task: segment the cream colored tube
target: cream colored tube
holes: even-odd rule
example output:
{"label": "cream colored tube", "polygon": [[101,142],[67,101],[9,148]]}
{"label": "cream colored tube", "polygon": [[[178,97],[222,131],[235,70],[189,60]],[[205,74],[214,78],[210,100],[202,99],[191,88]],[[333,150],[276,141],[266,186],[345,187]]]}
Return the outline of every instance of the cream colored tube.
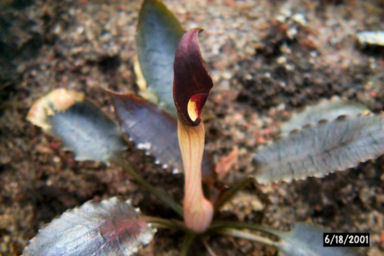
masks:
{"label": "cream colored tube", "polygon": [[205,135],[204,125],[202,121],[198,126],[191,126],[184,124],[178,117],[178,132],[179,144],[182,155],[185,179],[184,196],[183,209],[185,225],[189,228],[198,233],[205,231],[212,221],[213,213],[213,207],[210,201],[207,200],[204,196],[202,188],[202,172],[201,168],[204,149]]}

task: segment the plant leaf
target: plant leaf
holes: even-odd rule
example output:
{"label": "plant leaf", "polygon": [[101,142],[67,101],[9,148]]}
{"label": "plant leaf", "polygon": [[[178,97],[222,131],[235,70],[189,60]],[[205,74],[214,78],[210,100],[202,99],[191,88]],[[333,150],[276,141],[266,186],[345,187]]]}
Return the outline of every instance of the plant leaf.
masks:
{"label": "plant leaf", "polygon": [[28,113],[27,118],[28,121],[48,132],[51,130],[51,125],[49,122],[49,116],[53,115],[58,111],[64,111],[77,102],[82,102],[85,97],[83,93],[62,88],[59,88],[52,91],[46,95],[35,101]]}
{"label": "plant leaf", "polygon": [[146,245],[151,241],[156,230],[150,227],[140,215],[139,211],[131,206],[129,201],[122,201],[115,197],[102,201],[99,203],[88,201],[80,207],[66,212],[46,226],[40,230],[37,236],[31,240],[29,246],[25,248],[23,254],[29,256],[85,255],[121,255],[128,256],[136,253],[142,245]]}
{"label": "plant leaf", "polygon": [[147,84],[147,91],[140,91],[143,96],[150,94],[155,94],[159,102],[153,102],[158,104],[163,109],[176,118],[176,112],[173,101],[172,94],[173,70],[173,65],[175,53],[179,42],[184,32],[184,31],[177,19],[160,0],[145,0],[142,5],[139,16],[136,41],[137,45],[139,62],[142,73],[146,80]]}
{"label": "plant leaf", "polygon": [[[108,91],[113,101],[116,113],[121,125],[121,129],[131,140],[135,142],[138,148],[144,149],[150,154],[154,156],[157,162],[162,164],[164,168],[168,166],[173,168],[176,173],[182,171],[182,160],[177,137],[177,124],[175,119],[160,109],[155,105],[143,99],[131,94],[120,94]],[[203,163],[203,177],[212,177],[212,165],[208,156],[204,154]]]}
{"label": "plant leaf", "polygon": [[354,167],[359,163],[370,159],[374,159],[384,153],[384,113],[377,115],[362,115],[346,118],[343,116],[335,120],[328,122],[320,122],[315,126],[306,127],[302,130],[292,133],[276,142],[262,148],[254,155],[254,159],[258,165],[255,173],[252,173],[260,183],[268,183],[281,180],[290,181],[293,179],[302,179],[308,176],[312,176],[321,177],[331,172],[338,170],[343,170]]}
{"label": "plant leaf", "polygon": [[108,162],[114,156],[125,149],[121,135],[116,125],[97,107],[88,101],[85,101],[82,93],[61,89],[53,91],[40,99],[32,106],[27,118],[33,123],[56,136],[61,138],[66,148],[74,152],[76,159],[80,161],[89,160]]}
{"label": "plant leaf", "polygon": [[174,101],[180,118],[189,125],[195,126],[199,124],[201,120],[200,119],[201,112],[210,91],[213,86],[213,83],[211,78],[203,64],[203,60],[200,51],[198,40],[198,35],[201,29],[192,29],[184,34],[179,44],[175,55],[173,93]]}
{"label": "plant leaf", "polygon": [[277,236],[282,240],[274,244],[279,248],[279,250],[286,255],[293,256],[330,256],[328,255],[337,256],[351,256],[358,255],[356,250],[346,247],[323,247],[323,232],[328,232],[321,227],[312,224],[302,223],[296,223],[293,228],[290,232],[285,232],[277,231],[273,229],[263,227],[266,231]]}
{"label": "plant leaf", "polygon": [[314,105],[306,107],[302,112],[297,113],[293,114],[290,120],[286,122],[281,125],[281,131],[283,134],[287,134],[292,131],[300,128],[307,124],[320,122],[318,121],[323,120],[332,120],[342,115],[357,115],[363,112],[369,112],[368,108],[361,104],[349,101],[343,100],[337,97],[330,99],[324,100]]}

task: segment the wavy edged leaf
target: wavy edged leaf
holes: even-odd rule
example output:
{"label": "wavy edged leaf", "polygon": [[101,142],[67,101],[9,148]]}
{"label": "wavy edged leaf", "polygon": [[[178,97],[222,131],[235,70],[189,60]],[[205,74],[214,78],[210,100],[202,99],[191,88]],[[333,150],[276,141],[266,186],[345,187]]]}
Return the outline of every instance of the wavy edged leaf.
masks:
{"label": "wavy edged leaf", "polygon": [[287,134],[292,131],[300,128],[307,124],[313,124],[318,122],[321,120],[332,120],[342,115],[357,115],[364,112],[369,112],[369,109],[365,106],[361,104],[341,99],[337,97],[333,97],[335,98],[320,101],[320,102],[314,105],[306,107],[302,112],[296,113],[292,115],[291,119],[281,125],[281,131],[283,134]]}
{"label": "wavy edged leaf", "polygon": [[63,89],[59,89],[53,91],[40,99],[32,106],[27,118],[31,122],[56,136],[61,138],[66,148],[74,152],[77,161],[90,160],[107,162],[113,157],[125,149],[121,135],[117,127],[100,109],[90,102],[85,100],[83,94],[75,91],[71,91]]}
{"label": "wavy edged leaf", "polygon": [[213,82],[204,65],[199,46],[198,35],[202,30],[200,29],[192,29],[184,34],[179,44],[175,54],[174,71],[173,94],[174,100],[179,117],[188,125],[197,126],[200,122],[200,116],[204,105],[210,91],[213,86]]}
{"label": "wavy edged leaf", "polygon": [[143,75],[147,83],[147,91],[142,92],[143,96],[153,93],[157,98],[159,106],[176,118],[176,112],[173,101],[172,94],[173,72],[173,65],[175,53],[179,42],[184,32],[184,31],[176,17],[167,8],[160,0],[145,0],[142,5],[140,12],[136,38],[140,67]]}
{"label": "wavy edged leaf", "polygon": [[254,159],[258,165],[255,172],[253,174],[260,183],[268,183],[281,180],[288,181],[295,179],[302,179],[308,176],[312,176],[321,177],[333,171],[339,171],[354,167],[359,163],[367,160],[376,158],[384,153],[384,113],[377,115],[362,115],[346,118],[343,116],[335,120],[328,122],[321,122],[314,126],[307,127],[303,129],[290,134],[276,142],[262,148],[254,155]]}
{"label": "wavy edged leaf", "polygon": [[29,246],[24,250],[23,254],[27,256],[33,256],[82,255],[86,256],[93,255],[121,255],[128,256],[136,253],[141,246],[147,244],[152,241],[154,233],[157,231],[149,226],[141,216],[139,211],[131,206],[130,201],[122,201],[115,197],[102,201],[99,203],[88,201],[80,207],[66,212],[46,226],[40,230],[37,236],[31,240]]}
{"label": "wavy edged leaf", "polygon": [[[155,105],[143,99],[131,94],[120,94],[108,91],[113,101],[115,111],[120,122],[121,129],[131,140],[135,142],[137,147],[145,150],[155,157],[157,163],[161,163],[165,169],[168,166],[173,168],[175,173],[182,170],[182,160],[177,137],[177,124],[175,119],[160,109]],[[210,158],[204,154],[203,165],[203,176],[208,178],[213,176],[211,165]]]}
{"label": "wavy edged leaf", "polygon": [[337,256],[351,256],[358,255],[356,250],[351,248],[343,247],[323,247],[323,232],[328,232],[321,227],[312,224],[300,223],[296,223],[293,228],[290,232],[285,232],[277,231],[273,229],[263,227],[266,231],[277,236],[282,240],[273,244],[278,247],[280,251],[286,255],[293,256],[330,256],[328,255]]}

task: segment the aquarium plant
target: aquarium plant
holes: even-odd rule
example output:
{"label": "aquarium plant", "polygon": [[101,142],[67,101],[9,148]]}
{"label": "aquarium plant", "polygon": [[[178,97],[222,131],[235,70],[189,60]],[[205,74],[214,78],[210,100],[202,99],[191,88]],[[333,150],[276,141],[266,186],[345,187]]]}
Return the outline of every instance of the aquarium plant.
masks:
{"label": "aquarium plant", "polygon": [[[220,208],[251,181],[263,184],[301,179],[311,176],[321,177],[335,171],[345,170],[369,159],[373,159],[384,153],[384,114],[373,114],[359,104],[338,99],[324,101],[295,115],[286,123],[282,125],[280,139],[256,150],[254,154],[254,170],[224,191],[215,185],[218,181],[213,171],[211,158],[204,152],[205,137],[203,108],[213,86],[213,81],[204,65],[197,38],[202,29],[196,28],[185,32],[175,17],[160,0],[144,0],[139,15],[137,37],[138,65],[134,68],[138,77],[139,95],[122,93],[106,90],[113,103],[119,126],[94,104],[81,92],[59,88],[37,100],[30,109],[27,119],[45,131],[61,139],[65,148],[73,152],[77,161],[89,160],[119,165],[131,175],[132,179],[159,199],[167,207],[173,210],[179,218],[161,218],[157,216],[145,216],[129,201],[115,197],[98,202],[90,201],[77,208],[67,211],[40,230],[24,250],[24,255],[133,255],[153,240],[158,229],[174,229],[184,233],[185,238],[180,247],[180,255],[187,255],[191,245],[195,240],[214,234],[234,236],[275,247],[286,255],[357,255],[353,249],[342,247],[323,247],[323,233],[328,229],[309,223],[292,223],[292,231],[284,232],[253,223],[225,221],[216,217]],[[184,173],[184,198],[182,204],[169,197],[161,188],[156,188],[150,184],[119,154],[128,148],[127,138],[133,141],[137,147],[144,150],[153,156],[156,162],[165,168]]]}

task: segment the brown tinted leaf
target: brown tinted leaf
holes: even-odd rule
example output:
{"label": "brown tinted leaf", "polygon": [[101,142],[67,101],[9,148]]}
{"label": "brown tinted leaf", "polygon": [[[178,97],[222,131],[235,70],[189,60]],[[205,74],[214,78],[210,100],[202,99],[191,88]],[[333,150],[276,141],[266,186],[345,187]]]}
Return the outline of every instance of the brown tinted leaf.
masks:
{"label": "brown tinted leaf", "polygon": [[[181,155],[178,143],[177,132],[177,124],[175,119],[160,109],[155,105],[143,99],[131,94],[120,94],[108,91],[114,103],[116,113],[120,122],[121,129],[131,140],[135,142],[138,148],[144,149],[149,153],[155,157],[156,161],[166,167],[172,167],[175,172],[183,171]],[[209,158],[205,154],[203,161],[203,176],[208,177],[212,177],[212,170]]]}
{"label": "brown tinted leaf", "polygon": [[23,255],[30,256],[82,255],[120,255],[127,256],[135,254],[142,245],[146,245],[151,241],[156,230],[150,227],[140,215],[140,211],[132,207],[129,201],[123,201],[114,197],[98,203],[92,201],[88,201],[80,207],[66,212],[46,226],[40,230],[37,236],[31,240],[29,246],[24,250]]}

